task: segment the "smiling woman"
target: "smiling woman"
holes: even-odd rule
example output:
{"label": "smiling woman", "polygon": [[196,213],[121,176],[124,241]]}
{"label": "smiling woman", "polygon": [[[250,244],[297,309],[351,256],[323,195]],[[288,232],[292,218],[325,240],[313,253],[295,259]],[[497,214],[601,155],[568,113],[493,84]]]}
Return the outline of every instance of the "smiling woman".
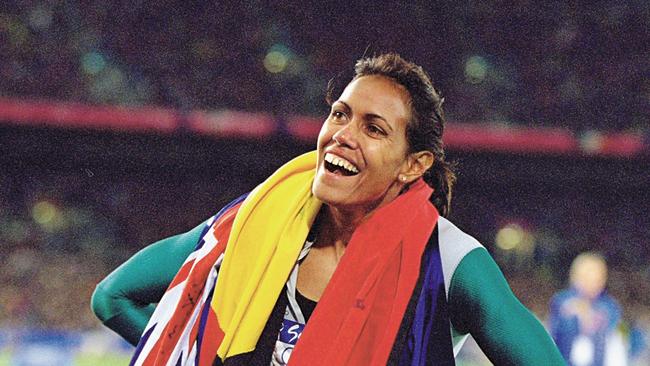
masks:
{"label": "smiling woman", "polygon": [[[419,155],[419,160],[414,156],[407,156],[408,146],[406,139],[406,128],[410,116],[408,91],[384,76],[365,76],[356,79],[348,85],[341,96],[332,106],[332,111],[322,127],[318,140],[318,155],[317,170],[313,185],[313,194],[327,205],[346,211],[342,219],[351,219],[360,220],[373,210],[395,199],[404,186],[422,175],[423,171],[431,166],[432,154],[426,151]],[[346,174],[338,166],[351,167],[345,171],[353,174]],[[324,164],[328,159],[337,164]],[[410,178],[402,180],[398,179],[400,175]]]}
{"label": "smiling woman", "polygon": [[494,364],[519,365],[564,365],[555,346],[539,322],[515,298],[494,261],[480,243],[446,220],[455,176],[445,158],[442,142],[443,125],[442,100],[422,68],[391,53],[357,61],[354,78],[337,98],[330,92],[331,111],[318,136],[317,150],[291,160],[249,194],[238,198],[200,226],[186,233],[155,243],[136,254],[102,281],[93,295],[93,308],[104,323],[138,347],[132,361],[134,365],[245,365],[304,365],[450,365],[468,334],[472,334]]}

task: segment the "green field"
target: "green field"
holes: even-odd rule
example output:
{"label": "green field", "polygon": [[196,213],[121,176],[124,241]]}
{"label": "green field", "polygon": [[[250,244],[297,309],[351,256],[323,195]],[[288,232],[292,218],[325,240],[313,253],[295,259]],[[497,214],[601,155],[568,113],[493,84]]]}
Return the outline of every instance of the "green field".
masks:
{"label": "green field", "polygon": [[[79,354],[75,356],[74,362],[71,366],[125,366],[129,364],[130,358],[128,355],[101,355]],[[11,352],[7,351],[0,352],[0,366],[11,366]],[[51,365],[54,366],[66,366],[64,365]]]}

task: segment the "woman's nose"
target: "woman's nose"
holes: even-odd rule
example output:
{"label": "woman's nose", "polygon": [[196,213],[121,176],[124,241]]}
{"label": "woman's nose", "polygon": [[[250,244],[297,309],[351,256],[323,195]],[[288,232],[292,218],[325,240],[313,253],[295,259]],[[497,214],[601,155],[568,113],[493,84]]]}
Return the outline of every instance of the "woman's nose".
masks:
{"label": "woman's nose", "polygon": [[357,148],[358,143],[355,130],[353,123],[348,123],[337,131],[333,136],[333,140],[340,146],[343,146],[354,149]]}

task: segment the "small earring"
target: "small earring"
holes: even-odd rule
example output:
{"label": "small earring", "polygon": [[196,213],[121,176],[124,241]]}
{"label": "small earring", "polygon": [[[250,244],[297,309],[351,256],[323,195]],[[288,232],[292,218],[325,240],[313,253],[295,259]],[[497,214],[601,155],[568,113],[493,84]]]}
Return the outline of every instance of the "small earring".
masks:
{"label": "small earring", "polygon": [[406,176],[402,175],[399,175],[399,180],[402,182],[406,182],[406,178],[407,180]]}

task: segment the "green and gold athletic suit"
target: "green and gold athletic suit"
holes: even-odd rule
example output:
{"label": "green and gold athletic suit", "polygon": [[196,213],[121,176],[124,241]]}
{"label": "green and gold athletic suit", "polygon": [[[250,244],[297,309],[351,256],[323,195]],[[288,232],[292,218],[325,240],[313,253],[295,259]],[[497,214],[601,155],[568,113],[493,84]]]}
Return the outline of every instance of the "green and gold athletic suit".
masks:
{"label": "green and gold athletic suit", "polygon": [[[486,250],[477,240],[463,232],[442,216],[438,223],[437,235],[448,303],[450,323],[454,353],[458,353],[468,334],[472,335],[489,359],[496,365],[561,365],[565,364],[555,345],[541,324],[515,297],[498,267]],[[192,252],[205,227],[204,223],[188,232],[161,240],[144,248],[106,277],[97,287],[92,299],[92,309],[106,326],[112,329],[133,344],[137,343],[155,306],[160,299],[187,256]]]}

